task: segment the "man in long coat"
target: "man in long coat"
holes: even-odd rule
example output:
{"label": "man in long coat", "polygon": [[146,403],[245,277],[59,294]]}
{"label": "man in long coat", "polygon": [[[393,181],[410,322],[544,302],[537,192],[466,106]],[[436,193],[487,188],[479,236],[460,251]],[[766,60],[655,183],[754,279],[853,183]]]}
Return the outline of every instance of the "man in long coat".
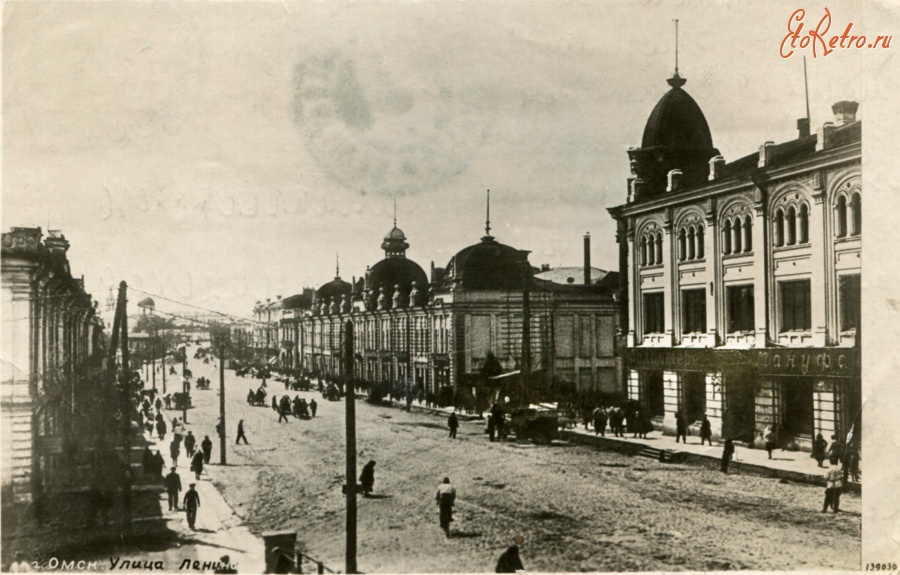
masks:
{"label": "man in long coat", "polygon": [[211,453],[213,446],[212,442],[207,435],[201,443],[201,449],[203,453],[204,463],[209,464]]}
{"label": "man in long coat", "polygon": [[182,488],[180,477],[176,471],[176,469],[173,465],[170,472],[164,479],[164,484],[168,497],[169,510],[171,511],[178,508],[179,494]]}

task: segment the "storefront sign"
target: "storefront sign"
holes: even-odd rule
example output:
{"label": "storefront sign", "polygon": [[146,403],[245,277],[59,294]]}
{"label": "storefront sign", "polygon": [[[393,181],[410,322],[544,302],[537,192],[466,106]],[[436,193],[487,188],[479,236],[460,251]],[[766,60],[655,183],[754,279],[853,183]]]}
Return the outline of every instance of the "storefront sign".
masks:
{"label": "storefront sign", "polygon": [[758,362],[758,370],[761,374],[784,375],[804,375],[850,377],[859,374],[857,350],[852,348],[817,348],[813,349],[772,349],[756,351]]}
{"label": "storefront sign", "polygon": [[765,375],[803,375],[827,377],[850,377],[859,375],[858,350],[851,348],[818,348],[796,349],[777,348],[756,350],[673,349],[669,348],[628,348],[626,354],[629,369],[650,369],[680,371],[699,371],[712,372],[739,369],[751,369]]}

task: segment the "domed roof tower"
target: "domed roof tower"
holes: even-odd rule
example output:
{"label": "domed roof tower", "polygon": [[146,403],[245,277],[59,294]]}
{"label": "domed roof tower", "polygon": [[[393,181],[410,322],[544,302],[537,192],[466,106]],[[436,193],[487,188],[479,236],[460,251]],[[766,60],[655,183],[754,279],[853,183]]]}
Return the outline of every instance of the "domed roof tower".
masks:
{"label": "domed roof tower", "polygon": [[381,246],[385,253],[385,258],[375,264],[366,272],[363,296],[366,309],[371,311],[379,308],[379,298],[381,302],[381,309],[391,309],[394,305],[394,293],[399,289],[399,305],[404,308],[409,302],[409,296],[415,286],[417,290],[415,305],[421,305],[427,297],[428,280],[424,270],[415,262],[406,258],[406,251],[409,247],[405,233],[396,226],[396,210],[393,227],[386,235]]}
{"label": "domed roof tower", "polygon": [[[710,129],[703,113],[696,101],[682,88],[687,81],[678,74],[677,64],[675,74],[666,81],[672,87],[658,102],[651,112],[644,129],[640,148],[633,148],[628,151],[635,180],[634,187],[634,201],[655,197],[667,191],[672,191],[706,182],[709,174],[709,161],[720,153],[713,145]],[[674,170],[678,170],[671,178],[669,174]]]}
{"label": "domed roof tower", "polygon": [[341,279],[339,271],[339,260],[337,260],[336,267],[336,275],[333,280],[320,286],[315,292],[313,299],[313,306],[320,304],[329,305],[336,302],[342,306],[345,297],[351,293],[352,287],[350,283]]}

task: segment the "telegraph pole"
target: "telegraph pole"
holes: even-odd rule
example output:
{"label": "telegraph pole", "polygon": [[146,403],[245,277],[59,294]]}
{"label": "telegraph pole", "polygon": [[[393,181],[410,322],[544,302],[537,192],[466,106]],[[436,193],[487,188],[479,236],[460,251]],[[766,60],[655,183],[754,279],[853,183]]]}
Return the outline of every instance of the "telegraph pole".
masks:
{"label": "telegraph pole", "polygon": [[219,397],[220,419],[223,432],[220,435],[220,465],[226,465],[226,450],[225,417],[225,398],[224,375],[224,365],[225,345],[224,342],[220,344],[220,363],[219,368],[220,384]]}
{"label": "telegraph pole", "polygon": [[[125,468],[122,479],[123,508],[124,506],[123,518],[125,531],[130,533],[132,524],[131,485],[131,397],[131,376],[129,368],[129,354],[127,316],[127,283],[123,280],[120,284],[116,317],[114,321],[114,331],[117,326],[121,333],[122,369],[122,401],[123,430],[124,434],[123,441],[124,460]],[[115,343],[111,347],[111,352],[115,354]]]}
{"label": "telegraph pole", "polygon": [[185,343],[183,351],[183,367],[182,371],[183,383],[183,392],[185,393],[185,397],[183,403],[183,416],[182,421],[185,425],[187,422],[187,402],[189,398],[188,385],[188,377],[186,376],[187,362],[187,348]]}
{"label": "telegraph pole", "polygon": [[354,343],[353,323],[349,319],[344,325],[343,352],[345,387],[346,453],[346,540],[345,571],[348,575],[357,573],[357,495],[356,470],[356,440],[355,417],[355,392],[353,378],[354,355],[353,357]]}

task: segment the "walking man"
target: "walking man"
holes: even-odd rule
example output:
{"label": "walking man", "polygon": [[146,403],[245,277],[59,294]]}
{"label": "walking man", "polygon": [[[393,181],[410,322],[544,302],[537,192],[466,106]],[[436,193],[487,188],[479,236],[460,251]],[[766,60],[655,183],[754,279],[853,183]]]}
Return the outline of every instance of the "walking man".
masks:
{"label": "walking man", "polygon": [[704,413],[701,425],[700,435],[701,439],[701,446],[704,445],[704,441],[708,441],[710,446],[712,445],[711,440],[712,433],[711,432],[711,424],[706,415]]}
{"label": "walking man", "polygon": [[195,529],[195,526],[197,511],[200,505],[200,500],[199,495],[195,489],[196,483],[191,483],[188,490],[185,494],[183,503],[187,513],[188,524],[191,529]]}
{"label": "walking man", "polygon": [[317,404],[315,400],[316,399],[311,398],[308,405],[309,405],[309,409],[313,418],[315,418],[317,410]]}
{"label": "walking man", "polygon": [[726,439],[724,446],[722,457],[721,468],[721,472],[728,474],[728,469],[729,463],[735,451],[735,448],[732,439]]}
{"label": "walking man", "polygon": [[830,461],[831,466],[827,471],[825,475],[826,483],[825,497],[823,505],[822,513],[826,512],[830,505],[835,513],[839,512],[839,503],[843,482],[843,473],[839,465],[839,459],[832,457]]}
{"label": "walking man", "polygon": [[180,443],[176,440],[174,438],[170,445],[170,451],[171,461],[173,466],[177,466],[178,458],[180,454]]}
{"label": "walking man", "polygon": [[211,441],[207,435],[201,443],[201,449],[203,453],[204,463],[209,464],[212,449],[213,445]]}
{"label": "walking man", "polygon": [[196,439],[190,430],[187,434],[184,439],[184,444],[186,452],[189,457],[193,457],[195,451]]}
{"label": "walking man", "polygon": [[681,411],[677,411],[675,416],[676,418],[676,443],[679,443],[681,439],[686,445],[687,441],[686,439],[687,429],[687,422],[685,417]]}
{"label": "walking man", "polygon": [[457,430],[459,426],[459,423],[455,412],[452,412],[448,418],[449,438],[454,439],[457,437]]}
{"label": "walking man", "polygon": [[455,488],[451,485],[448,477],[445,477],[437,490],[436,499],[440,512],[440,524],[441,528],[449,539],[450,536],[450,524],[453,520],[452,513],[456,495]]}
{"label": "walking man", "polygon": [[176,467],[172,466],[170,473],[164,478],[164,484],[168,497],[168,503],[170,512],[178,508],[179,494],[182,488],[180,477],[176,471]]}
{"label": "walking man", "polygon": [[776,445],[775,440],[775,436],[774,432],[771,427],[772,426],[767,426],[764,430],[762,434],[765,442],[765,448],[768,453],[768,459],[772,459],[772,452]]}
{"label": "walking man", "polygon": [[204,457],[202,453],[198,451],[194,455],[191,460],[190,467],[191,471],[195,472],[195,477],[199,482],[203,467]]}
{"label": "walking man", "polygon": [[240,441],[242,438],[247,445],[249,443],[245,435],[243,423],[243,420],[241,419],[238,424],[237,431],[236,446]]}

